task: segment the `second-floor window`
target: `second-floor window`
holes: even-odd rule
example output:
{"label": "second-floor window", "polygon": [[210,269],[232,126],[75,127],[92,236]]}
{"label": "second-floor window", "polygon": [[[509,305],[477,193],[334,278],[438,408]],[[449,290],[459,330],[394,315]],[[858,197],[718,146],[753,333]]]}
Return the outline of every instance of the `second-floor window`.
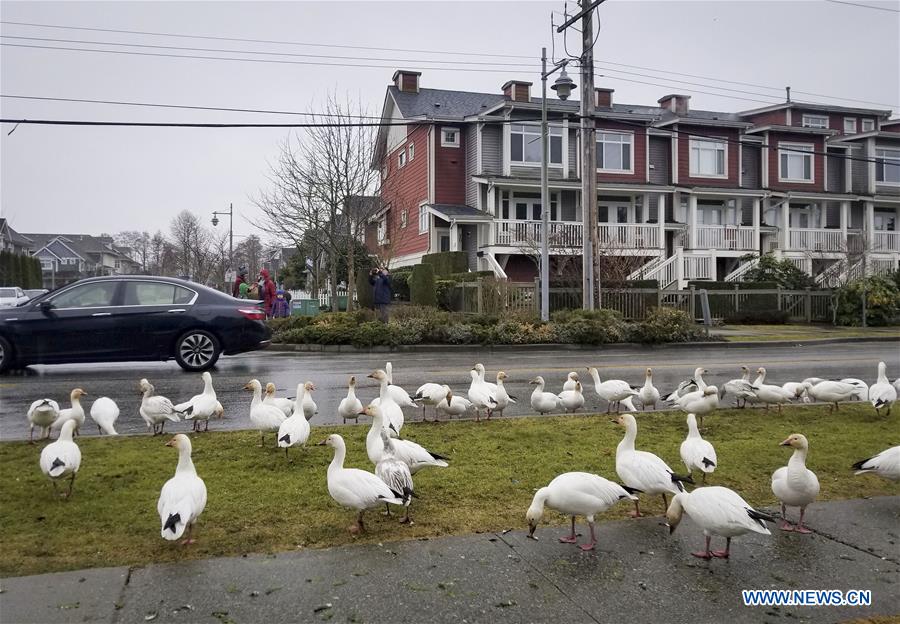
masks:
{"label": "second-floor window", "polygon": [[408,161],[412,161],[414,158],[415,152],[415,148],[414,143],[410,143],[408,147]]}
{"label": "second-floor window", "polygon": [[421,204],[419,207],[419,219],[418,228],[419,234],[426,234],[429,230],[428,214],[426,204]]}
{"label": "second-floor window", "polygon": [[597,131],[597,169],[605,172],[618,172],[631,173],[633,169],[633,135],[629,133],[607,132]]}
{"label": "second-floor window", "polygon": [[408,223],[408,209],[405,208],[400,211],[400,228],[406,228]]}
{"label": "second-floor window", "polygon": [[[510,162],[520,164],[528,164],[539,165],[541,161],[541,135],[540,126],[528,124],[510,124]],[[562,128],[549,126],[549,165],[562,165]]]}
{"label": "second-floor window", "polygon": [[851,118],[847,117],[849,118],[844,118],[844,134],[855,134],[857,130],[857,122],[856,118]]}
{"label": "second-floor window", "polygon": [[810,128],[828,128],[829,120],[827,116],[821,115],[808,115],[804,114],[802,117],[802,126]]}
{"label": "second-floor window", "polygon": [[692,177],[727,177],[726,166],[727,142],[719,141],[699,139],[691,139],[690,145],[689,172]]}
{"label": "second-floor window", "polygon": [[881,184],[900,185],[900,149],[883,149],[877,148],[875,152],[876,158],[876,182]]}
{"label": "second-floor window", "polygon": [[460,146],[459,131],[455,128],[442,128],[441,133],[441,147],[452,147],[456,148]]}
{"label": "second-floor window", "polygon": [[875,130],[875,123],[873,119],[862,119],[862,132],[869,132]]}
{"label": "second-floor window", "polygon": [[813,161],[813,145],[780,143],[779,148],[779,181],[814,182]]}
{"label": "second-floor window", "polygon": [[399,168],[403,168],[406,164],[407,160],[407,154],[405,150],[401,150],[398,155],[398,166]]}

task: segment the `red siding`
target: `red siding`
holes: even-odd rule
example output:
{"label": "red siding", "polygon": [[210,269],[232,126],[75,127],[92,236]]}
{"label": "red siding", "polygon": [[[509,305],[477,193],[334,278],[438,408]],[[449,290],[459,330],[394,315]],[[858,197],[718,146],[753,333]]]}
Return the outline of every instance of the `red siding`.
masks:
{"label": "red siding", "polygon": [[897,123],[889,125],[882,125],[879,131],[887,132],[900,133],[900,123]]}
{"label": "red siding", "polygon": [[[769,181],[769,188],[777,190],[790,190],[824,192],[825,164],[825,157],[819,153],[825,152],[824,138],[820,136],[812,136],[800,134],[780,133],[770,133],[768,142],[771,147],[768,150]],[[813,162],[814,168],[814,183],[779,182],[779,165],[778,147],[779,143],[794,143],[813,144],[815,153]]]}
{"label": "red siding", "polygon": [[[678,184],[687,185],[737,188],[739,183],[739,159],[740,147],[738,130],[727,128],[714,128],[703,126],[690,126],[678,124]],[[727,161],[726,168],[727,178],[690,177],[690,143],[692,138],[701,138],[703,137],[713,137],[725,139],[727,143]],[[699,137],[693,137],[689,134],[702,135]]]}
{"label": "red siding", "polygon": [[769,125],[786,125],[786,109],[780,109],[746,117],[747,120],[758,126]]}
{"label": "red siding", "polygon": [[435,128],[435,193],[434,202],[440,204],[466,204],[465,190],[466,186],[465,157],[466,151],[465,135],[461,128],[457,128],[459,140],[459,147],[441,147],[439,128]]}
{"label": "red siding", "polygon": [[[428,126],[411,128],[406,141],[387,155],[384,163],[387,167],[387,176],[383,183],[381,195],[384,202],[390,206],[387,216],[389,237],[392,247],[391,252],[394,257],[427,251],[429,235],[418,233],[418,218],[419,204],[428,199]],[[401,150],[408,150],[409,143],[414,143],[414,158],[401,169],[398,164],[398,156]],[[408,210],[408,221],[406,228],[400,228],[402,210]]]}
{"label": "red siding", "polygon": [[510,282],[532,282],[537,275],[537,267],[534,261],[526,256],[517,254],[510,256],[504,269]]}
{"label": "red siding", "polygon": [[633,173],[625,174],[598,172],[597,176],[598,182],[623,182],[638,183],[647,181],[647,163],[646,159],[647,137],[645,130],[634,126],[613,121],[603,120],[596,120],[596,132],[602,132],[606,130],[617,131],[623,131],[634,134],[633,145]]}

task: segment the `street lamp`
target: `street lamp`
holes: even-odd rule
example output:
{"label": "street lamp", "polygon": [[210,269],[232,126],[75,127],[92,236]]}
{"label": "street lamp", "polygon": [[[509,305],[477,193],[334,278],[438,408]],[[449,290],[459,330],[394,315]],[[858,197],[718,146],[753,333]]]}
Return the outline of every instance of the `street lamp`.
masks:
{"label": "street lamp", "polygon": [[233,204],[229,203],[229,212],[219,211],[212,211],[213,216],[211,222],[215,228],[219,222],[218,215],[225,215],[229,216],[229,270],[234,270],[233,255]]}
{"label": "street lamp", "polygon": [[549,159],[549,132],[547,114],[547,78],[556,72],[562,70],[551,88],[556,91],[559,98],[564,101],[568,99],[575,85],[572,79],[567,75],[565,68],[570,59],[564,59],[555,63],[551,70],[547,70],[547,56],[545,46],[542,50],[542,70],[541,74],[542,88],[541,123],[541,144],[542,149],[541,166],[541,217],[542,221],[541,236],[541,318],[544,322],[549,320],[549,227],[550,207],[548,171]]}

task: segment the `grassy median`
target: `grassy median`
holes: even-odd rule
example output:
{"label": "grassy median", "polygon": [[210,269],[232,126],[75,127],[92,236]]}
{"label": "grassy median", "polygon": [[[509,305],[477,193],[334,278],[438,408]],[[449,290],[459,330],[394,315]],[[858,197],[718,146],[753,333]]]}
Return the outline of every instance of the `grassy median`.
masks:
{"label": "grassy median", "polygon": [[[83,463],[70,501],[55,500],[52,487],[37,466],[41,446],[14,441],[0,444],[3,487],[0,491],[0,576],[15,576],[90,567],[137,564],[339,545],[354,542],[376,542],[525,527],[524,515],[534,491],[563,471],[590,471],[615,479],[615,447],[624,432],[604,414],[429,424],[408,423],[403,435],[451,458],[450,468],[421,470],[414,481],[421,498],[413,503],[413,527],[369,512],[366,535],[354,537],[346,530],[354,515],[333,502],[326,489],[326,468],[333,454],[326,446],[291,450],[292,464],[275,447],[258,448],[259,436],[254,432],[212,432],[193,437],[195,465],[208,486],[209,501],[197,527],[198,544],[185,547],[161,539],[156,503],[161,485],[175,472],[176,452],[163,444],[169,437],[82,438]],[[898,493],[898,486],[871,475],[854,477],[850,464],[900,442],[900,409],[890,417],[877,417],[869,404],[844,405],[835,415],[820,405],[787,408],[782,415],[757,409],[720,411],[704,420],[704,436],[716,446],[720,465],[709,482],[733,488],[756,506],[775,503],[769,487],[771,471],[786,463],[790,452],[777,444],[793,432],[803,433],[810,439],[809,467],[817,473],[822,486],[820,499],[839,499]],[[675,471],[683,471],[678,451],[685,429],[683,413],[639,413],[638,448],[659,453]],[[318,442],[330,433],[341,432],[348,444],[348,466],[371,470],[363,445],[367,427],[314,427],[310,442]],[[662,514],[662,502],[654,496],[641,509]],[[622,503],[605,516],[620,519],[630,508]],[[565,521],[558,513],[545,516],[552,524]],[[807,518],[815,528],[815,514]]]}

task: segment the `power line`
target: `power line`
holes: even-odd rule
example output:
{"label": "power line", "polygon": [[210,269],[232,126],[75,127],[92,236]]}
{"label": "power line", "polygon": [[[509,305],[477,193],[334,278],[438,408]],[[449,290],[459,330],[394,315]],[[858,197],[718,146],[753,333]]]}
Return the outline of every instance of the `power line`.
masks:
{"label": "power line", "polygon": [[868,9],[886,11],[896,13],[900,13],[900,10],[883,7],[873,6],[865,4],[858,3],[841,0],[824,0],[828,2]]}

